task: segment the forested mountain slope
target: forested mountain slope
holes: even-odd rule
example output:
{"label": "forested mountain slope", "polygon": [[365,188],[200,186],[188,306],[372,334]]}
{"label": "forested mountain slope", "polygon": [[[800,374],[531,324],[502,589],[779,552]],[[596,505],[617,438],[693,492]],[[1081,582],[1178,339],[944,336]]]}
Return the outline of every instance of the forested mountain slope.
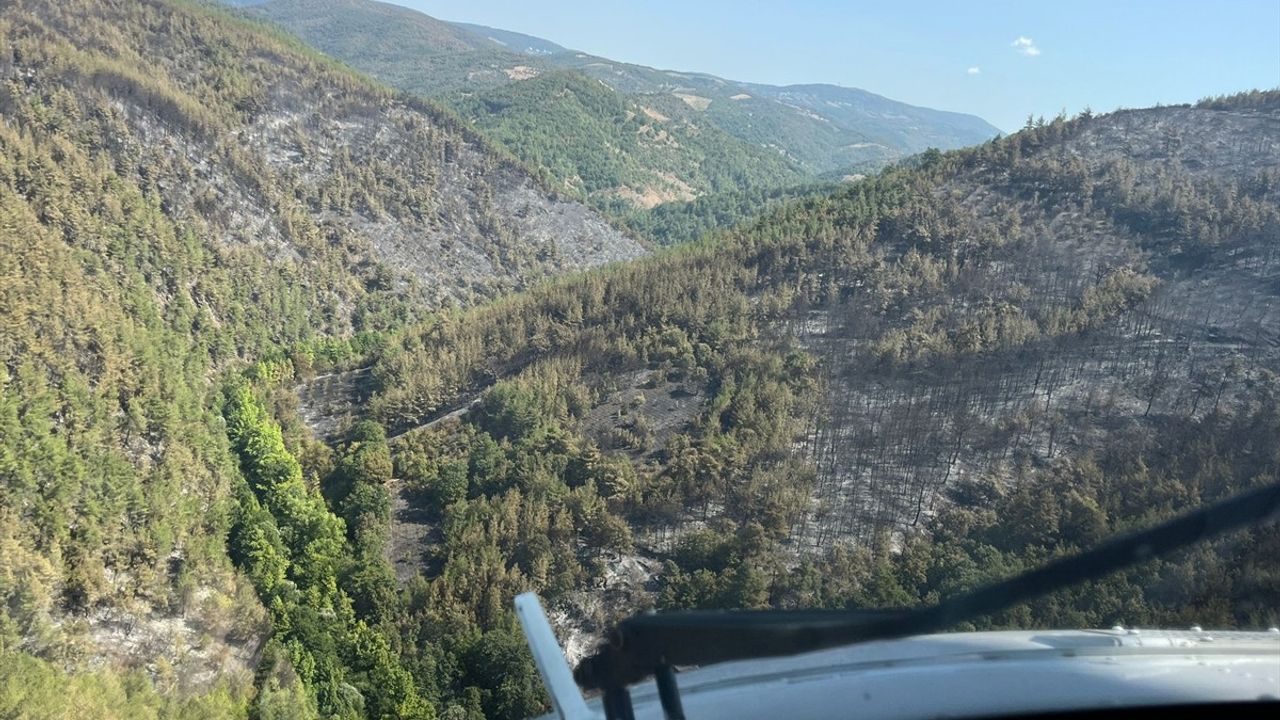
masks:
{"label": "forested mountain slope", "polygon": [[568,49],[544,39],[519,33],[481,25],[453,21],[450,25],[495,42],[512,51],[534,55],[547,55],[569,51]]}
{"label": "forested mountain slope", "polygon": [[799,182],[807,178],[804,169],[775,150],[747,142],[710,123],[697,121],[686,103],[666,92],[643,98],[633,97],[581,72],[560,69],[554,54],[528,54],[462,28],[401,7],[364,0],[281,0],[254,7],[251,14],[275,22],[320,50],[394,86],[443,100],[530,165],[547,168],[563,190],[588,199],[620,216],[667,202],[687,201],[704,194],[755,187],[773,187]]}
{"label": "forested mountain slope", "polygon": [[[862,91],[828,86],[789,88],[745,84],[703,74],[670,72],[612,61],[509,35],[503,42],[493,30],[452,24],[371,0],[271,0],[251,9],[253,15],[281,25],[317,48],[395,86],[444,100],[531,165],[546,166],[567,191],[581,194],[619,216],[641,216],[650,207],[733,191],[781,187],[828,174],[878,168],[890,161],[931,147],[950,148],[982,142],[998,132],[977,117],[913,107]],[[459,40],[458,33],[470,34],[471,41]]]}
{"label": "forested mountain slope", "polygon": [[[244,477],[228,439],[219,390],[225,372],[239,373],[246,363],[289,356],[292,366],[322,368],[364,352],[381,334],[443,305],[476,301],[559,272],[637,256],[644,250],[585,207],[557,196],[443,110],[387,90],[254,25],[190,2],[18,0],[0,8],[0,636],[7,704],[29,692],[42,697],[57,671],[14,658],[18,650],[56,661],[58,668],[106,672],[62,699],[74,703],[110,703],[147,685],[112,672],[146,667],[165,690],[224,688],[208,702],[242,709],[255,676],[263,687],[276,683],[267,639],[273,619],[228,551],[228,532],[242,522]],[[313,488],[302,506],[324,508]],[[165,702],[138,695],[148,713]]]}
{"label": "forested mountain slope", "polygon": [[[936,155],[820,199],[791,203],[743,230],[613,270],[565,280],[409,331],[371,369],[377,392],[367,406],[391,432],[393,513],[386,553],[412,597],[433,598],[391,613],[405,636],[438,643],[440,613],[495,631],[510,622],[505,601],[530,586],[550,599],[576,653],[612,614],[651,602],[670,607],[896,606],[935,599],[1273,477],[1279,472],[1280,268],[1280,104],[1275,93],[1255,93],[1201,104],[1056,120],[973,150]],[[1275,622],[1277,589],[1267,558],[1280,536],[1271,528],[1132,571],[991,619],[988,626]]]}
{"label": "forested mountain slope", "polygon": [[[535,183],[514,161],[493,149],[437,107],[394,94],[334,68],[280,39],[270,41],[282,50],[255,50],[230,44],[258,34],[238,25],[226,46],[177,46],[167,26],[124,39],[124,47],[111,47],[108,40],[85,44],[73,60],[104,65],[81,71],[80,82],[138,98],[121,109],[123,128],[108,128],[126,152],[134,142],[143,161],[171,170],[173,176],[156,178],[176,213],[203,217],[223,240],[251,241],[297,253],[282,218],[303,214],[316,226],[312,236],[340,246],[351,236],[365,237],[372,251],[368,261],[388,261],[416,280],[429,304],[493,294],[563,268],[578,268],[635,256],[641,249],[579,204],[560,200]],[[94,18],[76,15],[73,6],[63,13],[67,26],[50,21],[47,31],[56,34],[98,28],[73,26],[76,21],[94,22]],[[294,54],[296,63],[281,57],[281,51]],[[155,75],[141,75],[142,67],[155,69]],[[130,116],[131,104],[146,112]],[[24,72],[26,63],[15,62],[15,71]]]}
{"label": "forested mountain slope", "polygon": [[[442,111],[374,85],[255,25],[179,0],[19,0],[0,19],[0,715],[136,717],[517,718],[546,708],[510,606],[513,594],[533,588],[547,597],[574,652],[582,652],[611,615],[651,603],[666,607],[889,607],[928,602],[1279,475],[1280,97],[1275,92],[1047,123],[972,150],[932,154],[831,194],[779,204],[751,225],[636,261],[540,281],[557,272],[641,253],[584,206],[556,197]],[[983,626],[1275,623],[1280,532],[1272,525],[983,620]],[[331,409],[312,402],[332,387]]]}

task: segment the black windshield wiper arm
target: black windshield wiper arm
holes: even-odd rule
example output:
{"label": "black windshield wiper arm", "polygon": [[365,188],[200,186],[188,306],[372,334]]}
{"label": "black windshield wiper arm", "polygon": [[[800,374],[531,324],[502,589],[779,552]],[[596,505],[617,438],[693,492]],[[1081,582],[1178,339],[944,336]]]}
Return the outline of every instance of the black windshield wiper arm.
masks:
{"label": "black windshield wiper arm", "polygon": [[[670,694],[675,690],[669,668],[674,665],[702,665],[737,660],[789,655],[868,641],[896,638],[944,630],[962,622],[988,616],[1024,602],[1079,583],[1097,579],[1124,568],[1237,529],[1275,519],[1280,513],[1280,482],[1246,492],[1224,501],[1189,513],[1147,530],[1114,539],[1085,552],[1051,562],[1042,567],[924,608],[881,611],[692,611],[637,615],[616,625],[603,649],[580,664],[573,676],[583,688],[603,688],[616,704],[622,702],[626,686],[656,673]],[[631,707],[627,698],[623,713],[609,713],[627,716]]]}

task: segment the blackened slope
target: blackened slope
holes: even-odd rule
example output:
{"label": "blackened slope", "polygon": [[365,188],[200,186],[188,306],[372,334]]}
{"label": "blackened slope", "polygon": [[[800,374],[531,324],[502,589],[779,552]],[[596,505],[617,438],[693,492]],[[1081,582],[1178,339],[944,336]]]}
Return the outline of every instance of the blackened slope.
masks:
{"label": "blackened slope", "polygon": [[[410,333],[374,370],[380,388],[368,407],[395,428],[434,419],[483,392],[477,406],[459,419],[405,434],[393,450],[405,484],[423,490],[423,509],[456,519],[482,505],[551,498],[545,515],[510,522],[499,537],[448,556],[440,576],[447,579],[519,538],[547,536],[558,513],[595,507],[589,523],[555,535],[558,545],[517,553],[505,567],[535,577],[571,626],[588,631],[627,603],[712,607],[903,605],[1043,560],[1043,546],[1065,550],[1275,475],[1274,438],[1280,319],[1280,147],[1272,115],[1219,103],[1215,107],[1155,109],[1050,122],[980,148],[939,154],[823,197],[787,204],[741,232],[586,277],[571,278]],[[1198,612],[1221,623],[1252,622],[1275,598],[1262,544],[1172,561],[1159,572],[1188,580],[1154,587],[1144,570],[1038,606],[1035,623],[1088,626],[1112,622],[1174,622]],[[451,553],[481,532],[483,512],[447,528],[440,545]],[[583,565],[587,578],[568,585],[538,569],[569,557]],[[433,587],[461,598],[475,589],[437,579]],[[650,568],[615,586],[628,566]],[[532,467],[566,468],[531,480]],[[607,595],[625,585],[630,601]]]}
{"label": "blackened slope", "polygon": [[519,286],[536,277],[636,256],[643,250],[590,211],[545,191],[517,165],[484,143],[436,106],[403,98],[341,70],[280,39],[267,37],[243,23],[201,15],[195,22],[160,6],[142,6],[162,19],[157,26],[120,26],[122,9],[109,3],[96,12],[78,12],[74,3],[65,9],[42,11],[42,35],[58,41],[85,41],[75,62],[93,64],[106,57],[105,66],[70,70],[57,80],[85,93],[105,91],[123,112],[126,133],[113,139],[123,146],[136,146],[147,164],[165,167],[172,175],[157,180],[175,214],[202,217],[221,240],[262,243],[293,254],[296,243],[282,239],[284,217],[304,217],[330,245],[364,244],[365,263],[382,261],[420,282],[429,302],[472,298]]}

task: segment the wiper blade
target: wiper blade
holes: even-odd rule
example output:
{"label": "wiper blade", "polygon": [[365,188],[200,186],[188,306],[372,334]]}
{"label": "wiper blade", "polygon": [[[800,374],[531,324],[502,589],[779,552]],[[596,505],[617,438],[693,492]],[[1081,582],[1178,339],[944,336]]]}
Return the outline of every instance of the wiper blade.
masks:
{"label": "wiper blade", "polygon": [[[636,615],[617,624],[603,648],[580,664],[573,676],[584,689],[602,688],[615,705],[622,702],[626,686],[657,673],[662,696],[676,693],[670,666],[695,665],[796,654],[875,640],[884,640],[945,630],[962,622],[988,616],[1043,595],[1103,576],[1234,530],[1280,517],[1280,482],[1243,493],[1225,501],[1192,512],[1152,528],[1103,543],[1094,549],[1049,563],[1037,569],[924,608],[882,611],[691,611]],[[628,716],[629,698],[622,709],[609,715]]]}

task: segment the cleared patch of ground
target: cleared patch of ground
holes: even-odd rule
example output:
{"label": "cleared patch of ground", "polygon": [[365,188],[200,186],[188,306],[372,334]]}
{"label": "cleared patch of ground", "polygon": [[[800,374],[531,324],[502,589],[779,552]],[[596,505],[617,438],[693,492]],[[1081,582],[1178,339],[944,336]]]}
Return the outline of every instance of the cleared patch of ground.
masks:
{"label": "cleared patch of ground", "polygon": [[695,418],[705,401],[705,389],[696,383],[670,378],[665,371],[645,369],[614,378],[614,389],[603,396],[602,400],[581,419],[584,434],[595,439],[603,449],[627,452],[637,459],[650,457],[664,446],[672,435],[684,428]]}
{"label": "cleared patch of ground", "polygon": [[355,370],[319,375],[295,386],[294,390],[299,400],[299,412],[303,421],[316,437],[328,443],[335,442],[368,400],[372,392],[372,379],[370,367]]}
{"label": "cleared patch of ground", "polygon": [[699,111],[704,111],[711,105],[712,99],[701,96],[681,93],[674,93],[672,94],[683,101],[692,108]]}
{"label": "cleared patch of ground", "polygon": [[670,118],[651,108],[641,106],[640,110],[644,114],[655,121],[662,122],[668,122]]}
{"label": "cleared patch of ground", "polygon": [[419,574],[430,576],[439,571],[431,564],[430,548],[442,541],[439,525],[430,520],[426,511],[415,506],[412,495],[404,484],[395,482],[390,489],[392,502],[390,534],[384,555],[392,566],[398,581],[403,584]]}
{"label": "cleared patch of ground", "polygon": [[697,194],[690,192],[678,192],[670,189],[651,186],[645,186],[640,188],[624,187],[614,190],[611,194],[639,208],[649,209],[668,202],[681,201],[689,201],[697,198]]}
{"label": "cleared patch of ground", "polygon": [[[668,202],[687,202],[698,198],[701,194],[698,190],[673,173],[653,173],[650,181],[617,188],[603,194],[621,199],[639,208],[649,209]],[[676,142],[663,131],[659,131],[660,137],[667,137],[671,143]],[[640,132],[652,131],[652,127],[646,126]]]}
{"label": "cleared patch of ground", "polygon": [[538,76],[541,72],[536,68],[523,65],[518,65],[504,70],[509,79],[517,81],[532,79]]}

